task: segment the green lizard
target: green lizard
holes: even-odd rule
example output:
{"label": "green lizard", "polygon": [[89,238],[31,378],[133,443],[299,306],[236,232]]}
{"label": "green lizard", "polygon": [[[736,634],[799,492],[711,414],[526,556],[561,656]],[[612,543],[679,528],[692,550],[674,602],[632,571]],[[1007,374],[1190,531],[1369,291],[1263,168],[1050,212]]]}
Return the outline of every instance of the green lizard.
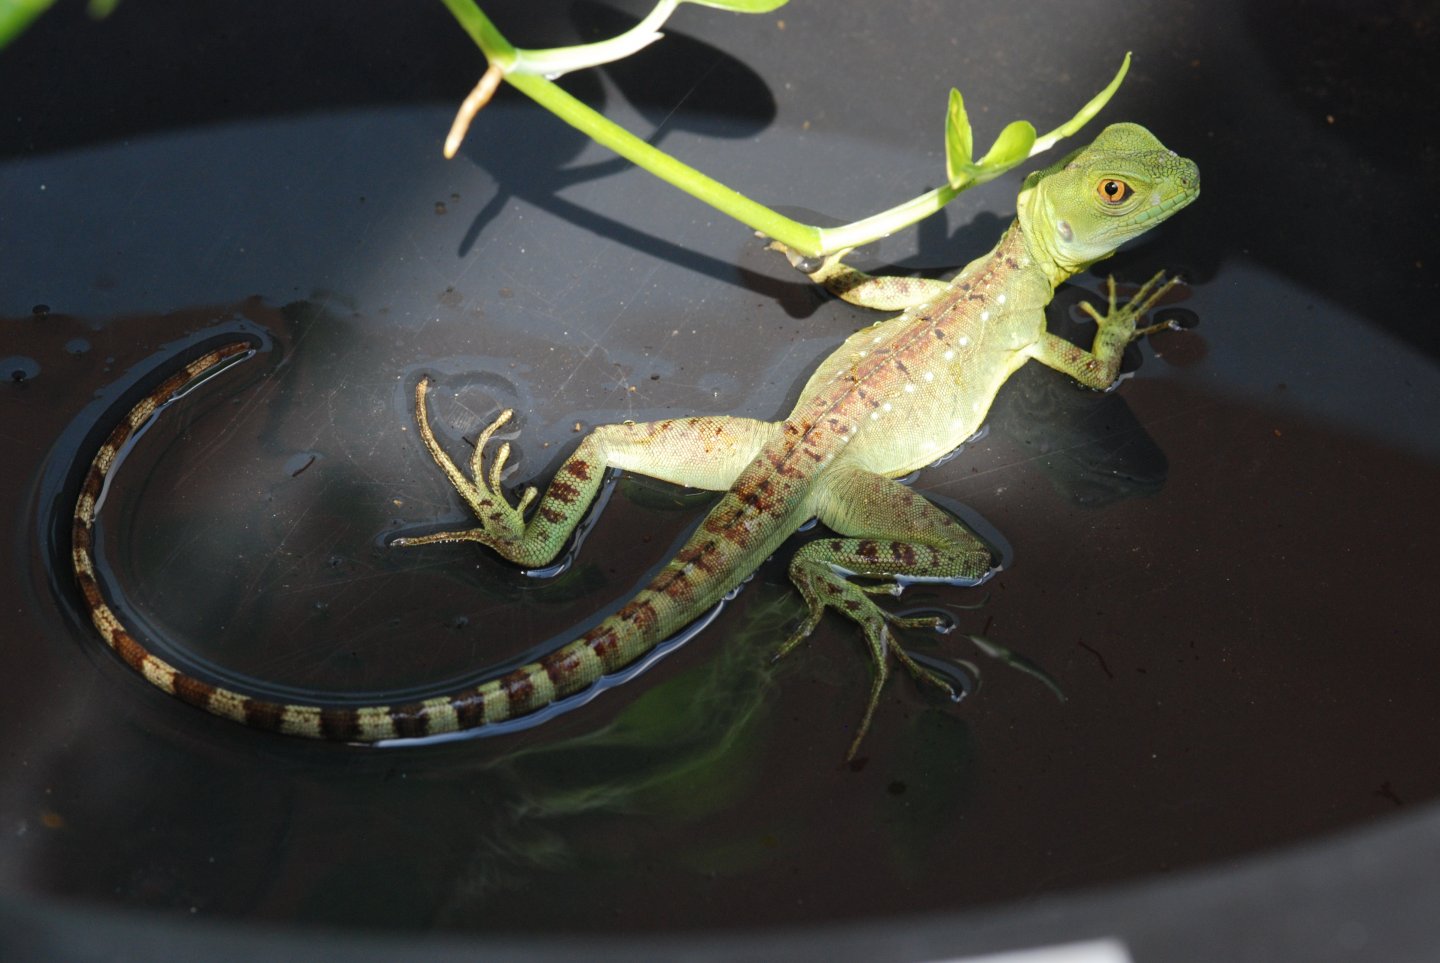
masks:
{"label": "green lizard", "polygon": [[692,487],[727,492],[679,552],[645,588],[581,638],[498,678],[448,694],[405,704],[364,707],[281,704],[226,689],[182,672],[145,649],[108,607],[95,576],[91,531],[99,498],[122,445],[175,393],[248,344],[227,345],[193,362],[140,402],[97,452],[78,499],[73,526],[73,565],[95,625],[112,649],[157,687],[218,715],[294,735],[366,742],[448,733],[532,713],[633,662],[698,617],[752,572],[807,520],[816,517],[835,533],[797,550],[788,569],[808,612],[776,656],[788,653],[810,634],[828,607],[858,623],[875,666],[869,700],[849,750],[853,756],[869,724],[894,659],[920,681],[948,690],[948,683],[909,657],[892,637],[892,626],[941,628],[941,619],[895,617],[872,599],[918,581],[976,585],[994,573],[991,549],[960,522],[895,480],[937,460],[977,431],[1002,383],[1031,358],[1098,390],[1112,385],[1126,344],[1164,325],[1137,327],[1137,321],[1177,282],[1156,274],[1123,306],[1111,279],[1106,313],[1084,306],[1099,326],[1088,351],[1046,332],[1044,309],[1058,284],[1174,214],[1198,196],[1199,170],[1135,124],[1115,124],[1088,146],[1024,180],[1016,218],[994,248],[947,281],[865,275],[833,257],[810,269],[810,277],[849,302],[901,314],[856,332],[812,375],[790,416],[778,423],[717,415],[600,427],[586,437],[527,516],[538,490],[528,486],[513,505],[500,488],[510,444],[501,444],[485,466],[490,439],[513,415],[504,410],[477,440],[467,475],[442,449],[428,424],[426,378],[415,388],[415,417],[424,446],[478,519],[476,528],[394,540],[396,547],[460,541],[480,542],[519,565],[538,568],[555,560],[599,490],[606,470],[617,468]]}

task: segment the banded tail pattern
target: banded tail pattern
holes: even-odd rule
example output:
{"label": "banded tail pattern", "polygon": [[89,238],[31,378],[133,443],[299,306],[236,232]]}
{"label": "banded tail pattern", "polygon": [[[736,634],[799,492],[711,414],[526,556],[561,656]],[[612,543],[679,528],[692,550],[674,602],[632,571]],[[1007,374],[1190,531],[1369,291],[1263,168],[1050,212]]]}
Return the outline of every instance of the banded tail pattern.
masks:
{"label": "banded tail pattern", "polygon": [[[220,686],[188,674],[149,650],[121,621],[107,601],[96,573],[93,528],[103,490],[125,446],[171,398],[224,362],[251,349],[249,342],[224,344],[190,362],[135,404],[99,447],[84,478],[72,519],[72,561],[75,577],[94,626],[120,659],[162,691],[212,714],[256,728],[301,737],[357,742],[423,737],[464,730],[525,715],[581,690],[640,658],[700,615],[749,570],[734,567],[736,555],[750,557],[758,530],[743,494],[728,494],[682,551],[643,589],[622,608],[581,637],[534,662],[479,684],[419,701],[359,707],[274,702]],[[790,532],[778,526],[757,526],[774,530],[759,538],[767,554]]]}

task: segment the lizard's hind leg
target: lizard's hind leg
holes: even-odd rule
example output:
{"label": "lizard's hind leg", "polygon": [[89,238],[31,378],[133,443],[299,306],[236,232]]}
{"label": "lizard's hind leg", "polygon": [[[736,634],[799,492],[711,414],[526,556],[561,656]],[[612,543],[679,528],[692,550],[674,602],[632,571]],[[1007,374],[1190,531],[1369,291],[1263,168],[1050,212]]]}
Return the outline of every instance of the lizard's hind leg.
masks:
{"label": "lizard's hind leg", "polygon": [[[895,640],[891,627],[940,629],[947,623],[939,617],[903,618],[884,610],[871,596],[884,594],[899,595],[906,582],[927,581],[976,586],[995,572],[992,549],[954,517],[894,480],[857,468],[842,468],[824,479],[818,505],[819,519],[842,537],[817,539],[800,548],[790,563],[790,577],[807,604],[807,616],[777,652],[776,659],[795,649],[813,630],[828,607],[859,624],[875,667],[868,703],[846,758],[853,758],[869,726],[888,675],[892,655],[919,683],[932,685],[953,696],[951,684],[910,657]],[[860,584],[850,580],[850,575],[879,579],[878,583]]]}
{"label": "lizard's hind leg", "polygon": [[475,528],[393,539],[390,545],[406,547],[446,542],[469,541],[483,543],[511,561],[530,568],[548,565],[560,554],[574,529],[584,517],[610,468],[630,470],[675,483],[713,490],[726,490],[773,433],[776,426],[744,418],[708,417],[601,426],[590,433],[557,472],[527,521],[526,513],[539,494],[534,486],[526,486],[513,506],[502,490],[502,473],[510,452],[510,442],[501,443],[485,467],[486,450],[495,432],[511,420],[514,412],[505,409],[478,436],[467,474],[448,456],[435,437],[427,411],[428,379],[421,378],[415,390],[415,420],[422,443],[478,521]]}

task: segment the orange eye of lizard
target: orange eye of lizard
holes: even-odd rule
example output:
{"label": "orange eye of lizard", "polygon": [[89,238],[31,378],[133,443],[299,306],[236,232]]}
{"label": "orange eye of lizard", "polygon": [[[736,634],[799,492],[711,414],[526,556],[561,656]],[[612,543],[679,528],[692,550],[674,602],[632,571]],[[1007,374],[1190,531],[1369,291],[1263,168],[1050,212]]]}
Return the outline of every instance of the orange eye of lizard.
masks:
{"label": "orange eye of lizard", "polygon": [[1104,179],[1097,186],[1097,191],[1102,200],[1109,204],[1118,204],[1126,200],[1133,194],[1133,190],[1128,183],[1115,179]]}

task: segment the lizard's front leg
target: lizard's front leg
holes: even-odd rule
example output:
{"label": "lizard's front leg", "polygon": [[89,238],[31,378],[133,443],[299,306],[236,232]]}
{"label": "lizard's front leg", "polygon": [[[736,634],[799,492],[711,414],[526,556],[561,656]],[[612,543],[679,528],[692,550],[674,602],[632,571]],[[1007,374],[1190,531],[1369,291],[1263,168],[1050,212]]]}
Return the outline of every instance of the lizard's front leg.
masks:
{"label": "lizard's front leg", "polygon": [[594,499],[609,468],[630,470],[673,483],[711,490],[726,490],[776,430],[774,424],[741,418],[717,416],[600,426],[589,434],[558,471],[527,522],[526,511],[538,494],[536,487],[526,486],[513,506],[501,488],[501,476],[511,448],[507,441],[497,447],[487,471],[484,453],[494,433],[511,419],[513,412],[506,409],[478,436],[467,474],[453,462],[434,436],[427,410],[428,379],[422,377],[415,390],[415,419],[422,443],[478,520],[477,528],[393,539],[392,546],[411,546],[469,540],[485,544],[509,560],[526,567],[541,567],[555,560]]}
{"label": "lizard's front leg", "polygon": [[[954,696],[952,688],[943,678],[917,664],[895,641],[891,628],[941,628],[946,622],[937,617],[903,618],[886,611],[870,597],[879,594],[899,595],[906,581],[928,581],[970,586],[984,582],[995,570],[991,548],[955,518],[892,479],[856,467],[841,467],[820,479],[816,510],[821,521],[842,536],[811,541],[796,553],[790,565],[790,577],[808,605],[807,617],[779,650],[776,659],[791,651],[812,632],[828,606],[859,624],[876,668],[868,703],[847,757],[853,757],[866,733],[888,675],[892,655],[921,683],[933,685]],[[861,585],[849,580],[851,575],[880,579],[879,583]]]}
{"label": "lizard's front leg", "polygon": [[1079,306],[1098,324],[1090,352],[1046,331],[1030,350],[1031,356],[1048,366],[1069,375],[1088,387],[1102,390],[1111,386],[1117,376],[1125,347],[1133,340],[1154,332],[1172,328],[1167,322],[1137,328],[1138,320],[1158,304],[1163,297],[1181,281],[1177,276],[1166,279],[1163,271],[1150,278],[1124,306],[1119,305],[1113,276],[1107,281],[1108,309],[1103,316],[1088,300]]}
{"label": "lizard's front leg", "polygon": [[785,254],[791,265],[834,295],[856,305],[882,311],[899,311],[931,301],[948,290],[950,284],[940,280],[907,276],[871,275],[843,263],[842,259],[852,250],[846,249],[819,260],[804,259],[778,242],[772,242],[767,248]]}

